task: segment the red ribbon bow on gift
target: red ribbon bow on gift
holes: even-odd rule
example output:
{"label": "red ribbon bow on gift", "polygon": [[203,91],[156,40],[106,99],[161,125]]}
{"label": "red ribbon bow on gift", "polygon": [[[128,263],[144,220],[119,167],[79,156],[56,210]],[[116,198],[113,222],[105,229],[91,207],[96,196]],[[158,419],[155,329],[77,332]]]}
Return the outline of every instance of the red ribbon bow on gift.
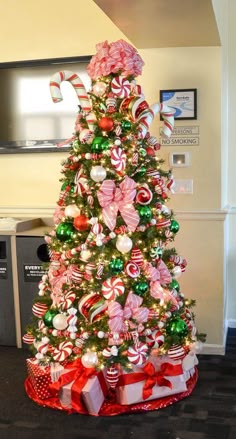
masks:
{"label": "red ribbon bow on gift", "polygon": [[123,219],[128,227],[130,231],[134,232],[139,222],[139,216],[133,205],[133,201],[136,195],[136,182],[132,179],[130,177],[126,176],[124,180],[120,184],[117,188],[113,180],[104,180],[97,194],[98,200],[102,208],[103,218],[104,222],[111,231],[113,231],[116,225],[116,220],[118,212],[119,211]]}
{"label": "red ribbon bow on gift", "polygon": [[81,400],[81,395],[83,388],[87,382],[89,378],[97,375],[102,388],[104,395],[106,392],[106,385],[105,380],[102,373],[98,373],[95,368],[85,368],[82,364],[80,359],[78,359],[73,362],[67,364],[65,367],[68,371],[59,377],[58,381],[54,382],[49,385],[49,389],[53,396],[58,396],[59,390],[64,386],[74,381],[71,390],[71,401],[72,409],[78,412],[82,409],[84,410],[84,406]]}
{"label": "red ribbon bow on gift", "polygon": [[145,381],[142,394],[144,400],[149,398],[152,394],[154,385],[164,386],[172,388],[172,384],[169,380],[164,377],[169,376],[175,376],[179,375],[183,373],[181,364],[177,365],[173,365],[168,363],[163,363],[159,371],[155,371],[155,369],[152,363],[148,362],[143,368],[143,372],[140,372],[120,375],[119,380],[117,386],[124,386],[130,384],[134,384],[141,381]]}

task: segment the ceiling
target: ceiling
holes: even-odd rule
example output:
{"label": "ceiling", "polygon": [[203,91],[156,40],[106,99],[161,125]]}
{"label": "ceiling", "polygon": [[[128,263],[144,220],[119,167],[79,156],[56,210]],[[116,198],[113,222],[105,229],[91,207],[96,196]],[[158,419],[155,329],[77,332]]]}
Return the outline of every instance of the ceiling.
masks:
{"label": "ceiling", "polygon": [[220,40],[211,0],[93,0],[112,21],[138,49],[147,48],[182,47],[207,46],[220,46]]}

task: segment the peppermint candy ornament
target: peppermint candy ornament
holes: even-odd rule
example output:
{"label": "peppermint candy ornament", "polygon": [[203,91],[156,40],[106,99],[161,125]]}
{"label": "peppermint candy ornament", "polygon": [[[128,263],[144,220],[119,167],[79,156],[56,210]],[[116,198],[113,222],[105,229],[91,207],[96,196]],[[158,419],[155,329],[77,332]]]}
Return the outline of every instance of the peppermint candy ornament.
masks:
{"label": "peppermint candy ornament", "polygon": [[59,305],[62,310],[66,310],[70,308],[74,301],[76,297],[76,293],[72,291],[68,291],[65,295],[65,296],[61,298],[61,303],[60,301]]}
{"label": "peppermint candy ornament", "polygon": [[65,341],[61,343],[60,343],[58,347],[59,348],[54,349],[52,356],[55,361],[62,362],[66,360],[71,354],[73,349],[73,343],[69,341]]}
{"label": "peppermint candy ornament", "polygon": [[112,277],[103,282],[101,291],[105,299],[110,300],[115,300],[115,299],[123,294],[124,294],[125,288],[122,279],[116,277]]}
{"label": "peppermint candy ornament", "polygon": [[140,269],[138,265],[134,262],[132,261],[130,261],[126,263],[125,267],[125,271],[128,276],[132,278],[137,278],[140,274]]}
{"label": "peppermint candy ornament", "polygon": [[147,185],[143,185],[138,191],[136,197],[136,202],[141,205],[147,205],[151,203],[153,196],[152,192],[148,187]]}
{"label": "peppermint candy ornament", "polygon": [[129,362],[138,366],[139,366],[143,365],[146,361],[148,354],[148,347],[147,345],[143,343],[140,343],[136,346],[132,346],[128,348],[127,353],[127,357]]}
{"label": "peppermint candy ornament", "polygon": [[125,153],[123,149],[119,147],[118,147],[111,149],[111,163],[118,172],[122,172],[125,170],[126,166],[126,162],[127,158]]}
{"label": "peppermint candy ornament", "polygon": [[131,89],[131,85],[130,82],[121,76],[116,76],[111,82],[111,89],[113,93],[113,94],[122,99],[128,97],[130,93]]}
{"label": "peppermint candy ornament", "polygon": [[152,336],[154,340],[154,348],[159,348],[163,345],[165,338],[163,334],[160,330],[155,330],[154,332],[153,330]]}

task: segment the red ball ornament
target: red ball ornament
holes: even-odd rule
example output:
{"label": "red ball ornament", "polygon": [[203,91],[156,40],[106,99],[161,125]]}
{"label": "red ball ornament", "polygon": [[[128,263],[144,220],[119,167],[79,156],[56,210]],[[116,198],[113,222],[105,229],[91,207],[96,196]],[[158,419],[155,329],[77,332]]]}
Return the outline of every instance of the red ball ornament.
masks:
{"label": "red ball ornament", "polygon": [[81,231],[85,231],[87,230],[89,226],[88,217],[84,215],[78,215],[78,216],[74,218],[74,220],[73,224],[76,229],[76,230]]}
{"label": "red ball ornament", "polygon": [[112,118],[108,117],[103,117],[99,120],[98,124],[100,128],[104,131],[108,132],[112,131],[114,127],[114,123]]}
{"label": "red ball ornament", "polygon": [[154,157],[155,156],[155,152],[153,148],[149,147],[147,147],[146,150],[147,155],[150,156]]}

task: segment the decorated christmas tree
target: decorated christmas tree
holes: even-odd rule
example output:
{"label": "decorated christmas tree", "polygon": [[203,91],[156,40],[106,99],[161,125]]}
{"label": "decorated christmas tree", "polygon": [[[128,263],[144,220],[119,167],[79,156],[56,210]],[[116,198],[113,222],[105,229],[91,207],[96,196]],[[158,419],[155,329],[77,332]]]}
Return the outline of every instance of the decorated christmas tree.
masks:
{"label": "decorated christmas tree", "polygon": [[69,81],[78,95],[79,109],[68,157],[62,164],[62,185],[54,216],[55,227],[45,238],[49,250],[50,260],[46,273],[39,284],[39,292],[32,309],[33,320],[22,340],[30,346],[33,358],[27,361],[29,375],[25,383],[27,394],[40,404],[82,413],[116,414],[134,410],[158,409],[190,394],[197,380],[196,353],[199,349],[202,337],[197,331],[192,310],[195,301],[186,299],[177,280],[186,268],[186,260],[178,254],[172,243],[180,227],[167,203],[174,183],[172,174],[159,156],[160,142],[149,133],[149,126],[158,112],[163,118],[162,136],[170,136],[173,129],[174,117],[173,110],[162,104],[149,105],[136,78],[141,72],[144,63],[135,49],[125,41],[121,40],[110,44],[106,42],[97,45],[97,51],[86,68],[92,80],[91,89],[88,93],[78,75],[69,71],[58,72],[51,78],[50,87],[53,102],[62,101],[60,86],[62,81]]}

